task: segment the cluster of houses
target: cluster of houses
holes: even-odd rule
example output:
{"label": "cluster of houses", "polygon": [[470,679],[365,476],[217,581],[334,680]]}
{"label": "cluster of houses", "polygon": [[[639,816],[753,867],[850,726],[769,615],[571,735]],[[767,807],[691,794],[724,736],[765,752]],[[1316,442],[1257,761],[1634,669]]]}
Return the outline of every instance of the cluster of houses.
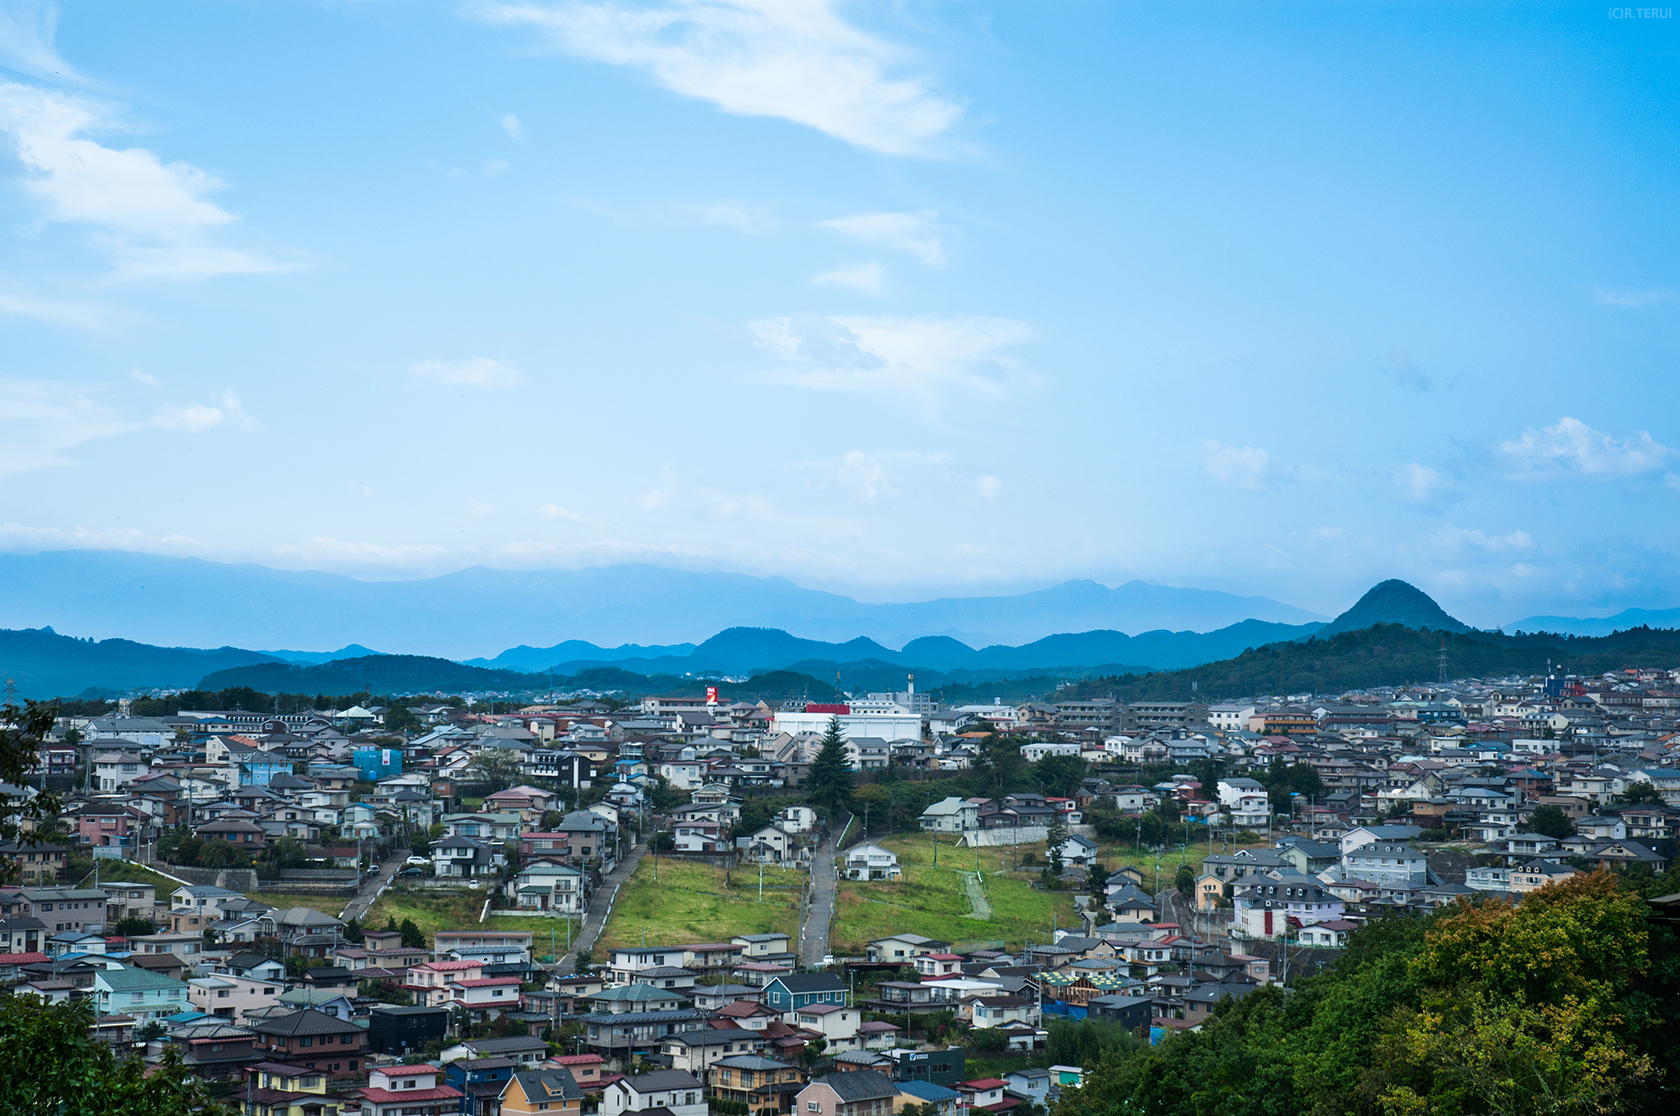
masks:
{"label": "cluster of houses", "polygon": [[[69,846],[38,832],[0,850],[15,873],[0,891],[0,979],[19,995],[94,1001],[99,1036],[119,1047],[174,1048],[203,1077],[240,1080],[248,1111],[262,1116],[530,1112],[703,1116],[714,1099],[804,1116],[884,1116],[913,1103],[946,1113],[1044,1103],[1079,1078],[1077,1066],[1023,1071],[1003,1079],[966,1077],[963,1051],[908,1043],[914,1016],[948,1011],[1005,1051],[1041,1050],[1052,1019],[1109,1018],[1150,1036],[1199,1025],[1215,1004],[1281,978],[1288,946],[1338,948],[1363,921],[1398,908],[1426,909],[1474,892],[1520,895],[1588,867],[1667,869],[1680,825],[1680,689],[1673,672],[1627,671],[1591,678],[1468,682],[1315,701],[1303,694],[1239,703],[1076,701],[948,708],[910,690],[835,704],[749,704],[655,695],[622,710],[591,699],[484,714],[451,704],[416,708],[419,731],[387,733],[379,707],[282,715],[227,711],[66,719],[38,759],[35,782],[66,789],[69,845],[103,859],[155,860],[160,843],[189,836],[256,857],[284,837],[299,843],[309,872],[337,871],[355,884],[373,856],[415,833],[437,833],[405,870],[439,885],[479,889],[525,915],[580,916],[650,814],[656,786],[680,797],[662,810],[676,852],[737,862],[809,865],[822,823],[810,806],[789,805],[753,833],[740,832],[746,791],[800,785],[831,719],[839,719],[853,770],[961,771],[977,761],[984,732],[1025,733],[1027,763],[1071,755],[1100,768],[1220,763],[1214,786],[1182,773],[1145,785],[1085,777],[1071,793],[944,797],[920,815],[923,831],[974,844],[1028,844],[1059,830],[1063,871],[1080,882],[1100,857],[1088,826],[1095,811],[1137,819],[1169,802],[1216,841],[1268,832],[1274,839],[1210,855],[1184,904],[1131,868],[1112,874],[1078,926],[1011,954],[903,934],[874,941],[846,974],[799,972],[785,934],[743,934],[710,942],[614,949],[595,973],[554,973],[532,959],[532,931],[442,930],[422,949],[380,930],[350,942],[343,921],[307,906],[276,908],[225,887],[66,880]],[[842,851],[835,872],[854,881],[892,881],[902,875],[894,852],[869,842]],[[1325,793],[1280,803],[1264,782],[1278,766],[1311,766]],[[489,754],[518,780],[462,808]],[[1529,822],[1539,807],[1556,807],[1574,833],[1539,835]],[[576,1049],[560,1054],[543,1038],[564,1021],[579,1025]],[[451,1042],[447,1036],[496,1021],[502,1037]],[[154,923],[152,934],[114,933],[131,916]],[[271,943],[314,966],[289,974]]]}

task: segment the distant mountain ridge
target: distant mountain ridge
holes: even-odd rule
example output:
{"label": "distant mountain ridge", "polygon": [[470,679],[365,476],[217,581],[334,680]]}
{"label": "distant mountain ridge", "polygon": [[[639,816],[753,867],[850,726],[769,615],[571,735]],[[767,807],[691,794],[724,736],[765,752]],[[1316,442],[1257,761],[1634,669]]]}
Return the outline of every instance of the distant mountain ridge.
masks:
{"label": "distant mountain ridge", "polygon": [[270,655],[233,647],[209,649],[159,647],[123,639],[85,640],[61,635],[47,627],[36,629],[0,630],[0,682],[11,682],[21,697],[40,698],[77,695],[94,688],[115,691],[152,688],[178,688],[194,686],[204,675],[227,669],[277,663]]}
{"label": "distant mountain ridge", "polygon": [[702,672],[747,673],[808,663],[844,665],[865,661],[941,671],[1050,671],[1127,664],[1140,669],[1172,669],[1229,657],[1248,647],[1310,634],[1321,625],[1289,625],[1247,620],[1210,633],[1155,631],[1133,636],[1106,630],[1059,634],[1018,646],[996,645],[976,649],[948,636],[922,637],[895,651],[863,636],[840,644],[799,638],[780,629],[739,627],[726,630],[695,646],[664,648],[633,648],[641,654],[622,654],[627,648],[601,649],[574,640],[551,650],[575,653],[577,657],[543,661],[543,651],[520,647],[490,660],[472,660],[473,665],[489,667],[531,663],[526,669],[561,674],[607,665],[648,674],[679,674]]}
{"label": "distant mountain ridge", "polygon": [[[1401,580],[1377,584],[1330,624],[1289,625],[1249,619],[1208,633],[1151,631],[1134,636],[1103,629],[1056,634],[1016,646],[997,644],[976,648],[944,634],[911,639],[898,652],[866,636],[835,643],[796,636],[782,629],[744,626],[729,627],[698,643],[623,645],[608,649],[572,639],[549,648],[515,647],[490,660],[463,663],[438,657],[376,654],[356,643],[334,652],[259,652],[236,648],[159,647],[122,639],[84,640],[60,635],[50,628],[0,632],[0,677],[14,679],[24,697],[72,696],[92,688],[110,691],[240,685],[285,692],[409,692],[462,690],[527,691],[569,679],[657,679],[785,674],[825,689],[836,675],[847,689],[900,689],[913,671],[923,689],[976,685],[1028,677],[1065,680],[1103,676],[1150,676],[1242,661],[1253,648],[1272,656],[1292,644],[1306,644],[1310,656],[1326,654],[1318,648],[1347,634],[1389,625],[1398,631],[1423,631],[1517,639],[1472,630],[1446,613],[1428,595]],[[1322,680],[1341,676],[1332,668],[1307,671]]]}
{"label": "distant mountain ridge", "polygon": [[[784,578],[694,572],[636,563],[572,570],[509,571],[478,568],[412,581],[360,581],[344,576],[112,551],[63,551],[0,555],[0,628],[52,627],[81,635],[118,636],[164,645],[324,649],[350,644],[475,661],[509,647],[560,648],[564,640],[587,641],[602,648],[641,643],[653,658],[735,627],[777,628],[802,638],[843,642],[861,635],[893,648],[923,636],[953,636],[972,646],[1027,643],[1059,632],[1159,630],[1208,632],[1248,619],[1290,624],[1321,622],[1323,617],[1265,598],[1130,582],[1112,589],[1079,579],[1027,593],[876,604],[798,586]],[[494,665],[542,669],[549,664],[523,658]],[[591,659],[610,660],[611,655],[585,650]],[[561,652],[548,663],[581,656]]]}
{"label": "distant mountain ridge", "polygon": [[1630,608],[1604,618],[1585,618],[1541,615],[1528,617],[1503,626],[1513,632],[1547,632],[1583,636],[1604,636],[1641,627],[1664,629],[1680,628],[1680,608],[1660,609]]}

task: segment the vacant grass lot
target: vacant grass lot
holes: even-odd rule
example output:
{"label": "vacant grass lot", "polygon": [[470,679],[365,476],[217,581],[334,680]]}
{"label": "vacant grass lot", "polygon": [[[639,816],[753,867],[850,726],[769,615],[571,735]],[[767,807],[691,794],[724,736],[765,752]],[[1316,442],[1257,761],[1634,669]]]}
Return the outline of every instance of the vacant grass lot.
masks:
{"label": "vacant grass lot", "polygon": [[538,953],[546,953],[546,941],[538,944],[535,938],[547,939],[551,921],[563,942],[565,934],[564,923],[558,920],[492,914],[481,924],[478,919],[487,896],[484,890],[416,889],[392,887],[385,892],[360,922],[365,929],[383,929],[392,917],[399,925],[406,919],[412,919],[429,940],[437,931],[482,928],[501,930],[529,930],[535,937],[532,944]]}
{"label": "vacant grass lot", "polygon": [[663,945],[725,940],[737,934],[779,932],[797,936],[803,872],[787,869],[764,869],[764,900],[759,899],[757,866],[743,866],[730,873],[705,865],[660,858],[657,884],[654,879],[654,863],[652,857],[644,857],[621,890],[595,951],[645,942]]}
{"label": "vacant grass lot", "polygon": [[[896,884],[840,880],[835,922],[831,930],[832,950],[838,955],[860,955],[870,940],[905,931],[950,941],[1001,940],[1016,948],[1029,938],[1040,943],[1049,941],[1055,928],[1076,925],[1072,892],[1043,892],[1031,887],[1037,871],[1008,872],[1015,851],[1003,848],[959,849],[940,838],[937,867],[933,867],[934,845],[931,835],[900,835],[874,841],[898,854],[905,878]],[[991,920],[973,919],[961,872],[974,872],[977,857],[986,895],[994,910]]]}
{"label": "vacant grass lot", "polygon": [[[167,902],[170,895],[182,885],[159,874],[142,865],[124,860],[100,860],[97,867],[98,880],[102,883],[130,882],[156,885],[158,898]],[[95,872],[90,871],[75,885],[79,887],[94,887]]]}

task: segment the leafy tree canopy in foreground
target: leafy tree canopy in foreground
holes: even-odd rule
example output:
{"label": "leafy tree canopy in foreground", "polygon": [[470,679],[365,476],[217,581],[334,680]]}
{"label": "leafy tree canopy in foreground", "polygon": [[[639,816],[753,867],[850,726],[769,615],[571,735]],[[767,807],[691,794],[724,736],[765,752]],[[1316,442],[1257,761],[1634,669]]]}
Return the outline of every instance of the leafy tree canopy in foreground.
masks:
{"label": "leafy tree canopy in foreground", "polygon": [[1672,928],[1648,924],[1642,896],[1674,892],[1680,884],[1677,873],[1633,883],[1602,872],[1580,875],[1528,895],[1519,906],[1497,900],[1453,904],[1420,921],[1399,917],[1379,921],[1356,933],[1338,962],[1289,993],[1273,986],[1221,1007],[1200,1032],[1169,1036],[1157,1046],[1111,1052],[1090,1069],[1083,1088],[1065,1092],[1052,1116],[1106,1116],[1127,1111],[1167,1116],[1477,1116],[1620,1112],[1655,1115],[1680,1111],[1680,942]]}

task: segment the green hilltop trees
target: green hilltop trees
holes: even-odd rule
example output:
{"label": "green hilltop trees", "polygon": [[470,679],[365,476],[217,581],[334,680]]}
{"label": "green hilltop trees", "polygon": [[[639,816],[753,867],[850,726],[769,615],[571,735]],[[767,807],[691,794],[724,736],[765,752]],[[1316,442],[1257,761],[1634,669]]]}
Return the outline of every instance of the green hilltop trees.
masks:
{"label": "green hilltop trees", "polygon": [[1275,985],[1221,1006],[1199,1032],[1172,1035],[1155,1046],[1113,1052],[1090,1068],[1082,1088],[1065,1092],[1051,1116],[1107,1116],[1128,1111],[1163,1116],[1514,1116],[1575,1113],[1669,1114],[1680,1110],[1680,940],[1672,928],[1647,922],[1643,898],[1680,889],[1680,873],[1637,881],[1601,872],[1578,875],[1525,896],[1520,904],[1489,900],[1456,903],[1420,920],[1399,916],[1377,921],[1356,933],[1335,965],[1286,992]]}

